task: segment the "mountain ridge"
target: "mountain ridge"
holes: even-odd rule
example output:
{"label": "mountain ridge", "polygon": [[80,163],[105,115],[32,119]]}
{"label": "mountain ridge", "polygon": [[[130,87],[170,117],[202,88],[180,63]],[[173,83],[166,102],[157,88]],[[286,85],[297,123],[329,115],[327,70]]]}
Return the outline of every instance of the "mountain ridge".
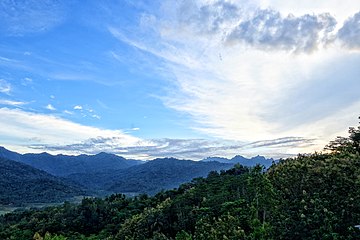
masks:
{"label": "mountain ridge", "polygon": [[177,187],[181,184],[190,181],[194,178],[207,176],[210,171],[218,171],[230,169],[233,165],[228,163],[211,162],[207,162],[187,160],[181,160],[174,158],[158,158],[140,165],[133,166],[129,168],[106,172],[83,174],[73,174],[68,176],[69,179],[90,188],[104,189],[108,193],[125,193],[129,195],[134,195],[144,193],[149,194],[153,194],[159,191],[170,189]]}
{"label": "mountain ridge", "polygon": [[76,156],[66,155],[60,154],[56,155],[52,155],[46,152],[37,154],[38,153],[31,153],[21,154],[8,150],[4,147],[0,147],[0,156],[11,160],[27,164],[38,169],[43,170],[53,175],[58,176],[65,176],[76,173],[81,173],[96,172],[110,170],[115,170],[127,168],[144,162],[137,160],[128,160],[122,157],[116,155],[103,152],[99,153],[95,155],[86,155],[84,154]]}
{"label": "mountain ridge", "polygon": [[258,155],[250,158],[247,158],[240,155],[237,155],[230,159],[228,158],[213,156],[215,157],[208,157],[200,161],[208,162],[215,161],[222,163],[239,164],[249,167],[254,166],[258,164],[262,165],[266,168],[269,168],[273,163],[274,161],[275,163],[279,160],[275,160],[272,158],[266,158],[263,156]]}

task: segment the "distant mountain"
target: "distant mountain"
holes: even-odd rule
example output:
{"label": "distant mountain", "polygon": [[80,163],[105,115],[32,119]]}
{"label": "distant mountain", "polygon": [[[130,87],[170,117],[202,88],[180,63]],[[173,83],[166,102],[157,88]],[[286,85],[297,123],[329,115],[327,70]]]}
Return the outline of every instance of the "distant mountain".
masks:
{"label": "distant mountain", "polygon": [[207,162],[212,162],[214,161],[222,163],[239,164],[250,167],[255,165],[258,164],[265,166],[265,168],[269,168],[275,160],[271,158],[269,159],[268,159],[263,156],[258,156],[260,155],[250,158],[246,158],[240,155],[236,155],[236,156],[230,159],[226,158],[218,157],[209,157],[202,160],[202,161]]}
{"label": "distant mountain", "polygon": [[68,177],[72,180],[90,188],[105,189],[109,192],[123,193],[128,194],[137,194],[142,193],[153,194],[163,189],[171,189],[177,187],[181,184],[189,181],[197,177],[206,177],[210,171],[216,171],[229,169],[234,165],[216,162],[207,162],[184,160],[180,160],[173,158],[162,158],[149,161],[141,165],[134,166],[127,169],[115,171],[89,174],[73,174]]}
{"label": "distant mountain", "polygon": [[66,180],[51,175],[43,171],[34,168],[25,164],[10,160],[0,157],[0,204],[11,204],[18,205],[26,203],[37,203],[60,202],[72,197],[85,194],[78,185],[73,184]]}
{"label": "distant mountain", "polygon": [[54,156],[47,153],[35,154],[19,154],[0,147],[0,156],[13,160],[24,163],[47,172],[53,175],[65,177],[72,181],[87,187],[88,189],[96,191],[98,194],[121,193],[133,194],[144,193],[152,194],[164,189],[169,189],[177,187],[181,184],[190,180],[196,177],[205,177],[210,171],[217,170],[228,169],[238,163],[245,166],[254,166],[258,164],[264,165],[267,169],[272,163],[274,159],[267,159],[262,156],[257,156],[249,159],[238,155],[231,159],[216,157],[207,158],[201,161],[180,160],[173,158],[169,158],[157,159],[145,162],[136,160],[126,160],[125,158],[106,153],[100,153],[96,155],[84,155],[74,156],[58,155]]}
{"label": "distant mountain", "polygon": [[45,171],[53,175],[58,176],[64,176],[76,173],[89,173],[113,170],[125,169],[126,168],[143,163],[142,161],[134,160],[126,160],[125,158],[112,154],[105,153],[101,153],[94,155],[81,155],[77,156],[57,155],[51,155],[47,153],[33,154],[19,154],[8,150],[0,146],[0,157],[2,157],[19,162],[21,162]]}

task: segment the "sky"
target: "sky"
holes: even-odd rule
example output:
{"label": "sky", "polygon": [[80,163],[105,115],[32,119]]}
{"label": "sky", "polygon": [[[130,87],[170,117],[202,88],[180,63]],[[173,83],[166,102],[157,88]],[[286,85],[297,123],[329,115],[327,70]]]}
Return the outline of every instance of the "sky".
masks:
{"label": "sky", "polygon": [[312,1],[249,0],[227,1],[196,0],[131,1],[127,0],[82,1],[78,0],[1,0],[0,8],[0,145],[17,152],[48,152],[52,154],[92,154],[107,152],[135,159],[152,159],[160,157],[172,157],[197,160],[211,156],[232,157],[236,155],[250,156],[263,155],[267,157],[282,158],[318,151],[337,136],[347,136],[348,127],[357,125],[360,111],[360,1],[344,0]]}

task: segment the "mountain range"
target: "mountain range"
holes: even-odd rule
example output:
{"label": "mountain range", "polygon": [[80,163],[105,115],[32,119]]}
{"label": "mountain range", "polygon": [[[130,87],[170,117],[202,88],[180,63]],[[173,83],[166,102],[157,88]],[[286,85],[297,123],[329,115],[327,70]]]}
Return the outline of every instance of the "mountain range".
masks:
{"label": "mountain range", "polygon": [[141,193],[154,194],[160,191],[175,188],[181,184],[190,181],[196,177],[206,177],[209,172],[224,170],[231,168],[234,165],[227,163],[180,160],[173,158],[162,158],[146,162],[146,163],[128,168],[115,171],[107,171],[95,173],[77,174],[72,174],[67,177],[73,181],[83,185],[91,189],[100,190],[104,190],[108,193],[124,193],[130,195],[135,195]]}
{"label": "mountain range", "polygon": [[236,156],[230,159],[221,157],[209,157],[202,160],[203,161],[208,162],[217,161],[215,162],[225,163],[238,164],[249,167],[254,166],[257,164],[263,165],[265,168],[269,168],[272,164],[277,162],[278,161],[271,158],[268,159],[263,156],[258,156],[260,155],[250,158],[246,158],[240,155],[236,155]]}
{"label": "mountain range", "polygon": [[43,170],[53,175],[58,176],[66,176],[71,174],[82,173],[92,173],[101,171],[114,170],[124,169],[132,166],[137,165],[142,163],[142,161],[136,160],[128,160],[122,157],[112,154],[104,153],[104,152],[94,155],[86,155],[84,154],[76,156],[61,155],[51,155],[47,153],[34,154],[32,153],[25,154],[21,154],[14,152],[8,150],[3,147],[0,147],[0,157],[24,163],[41,170]]}
{"label": "mountain range", "polygon": [[[0,185],[6,191],[14,191],[8,186],[25,186],[32,191],[28,191],[29,197],[23,197],[26,191],[21,190],[22,194],[18,194],[18,198],[24,201],[40,201],[41,197],[33,197],[35,192],[34,188],[45,188],[49,185],[49,189],[42,189],[46,192],[52,189],[57,190],[59,188],[70,194],[62,198],[60,193],[53,194],[56,199],[61,199],[71,196],[85,194],[101,196],[113,193],[124,193],[130,195],[134,195],[142,193],[150,194],[154,194],[160,191],[174,188],[183,183],[190,181],[194,178],[207,176],[209,172],[214,171],[226,170],[230,168],[235,164],[240,164],[246,166],[254,166],[259,163],[267,168],[272,164],[274,160],[259,156],[248,159],[239,155],[231,159],[216,157],[210,157],[200,161],[182,160],[171,158],[160,158],[148,161],[132,160],[128,160],[124,158],[113,154],[105,153],[101,153],[94,155],[81,155],[77,156],[57,155],[51,155],[47,153],[33,154],[21,154],[7,150],[6,148],[0,147],[0,157],[4,160],[0,162],[0,167],[11,165],[6,174],[2,170],[0,178]],[[43,197],[47,202],[49,197]],[[14,198],[11,202],[17,202]],[[47,181],[38,179],[49,179]],[[70,187],[66,191],[65,187]]]}

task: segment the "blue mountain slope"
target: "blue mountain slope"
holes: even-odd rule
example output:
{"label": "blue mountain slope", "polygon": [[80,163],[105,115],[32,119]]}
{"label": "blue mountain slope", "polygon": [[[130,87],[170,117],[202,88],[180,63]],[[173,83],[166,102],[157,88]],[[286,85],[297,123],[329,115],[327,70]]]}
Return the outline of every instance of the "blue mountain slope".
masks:
{"label": "blue mountain slope", "polygon": [[105,153],[101,153],[94,155],[81,155],[77,156],[57,155],[51,155],[47,153],[33,154],[19,154],[8,150],[0,146],[0,156],[8,159],[27,164],[31,166],[45,171],[53,175],[58,176],[65,176],[76,173],[88,173],[124,169],[136,165],[143,163],[142,161],[132,160],[126,160],[125,158],[112,154]]}

